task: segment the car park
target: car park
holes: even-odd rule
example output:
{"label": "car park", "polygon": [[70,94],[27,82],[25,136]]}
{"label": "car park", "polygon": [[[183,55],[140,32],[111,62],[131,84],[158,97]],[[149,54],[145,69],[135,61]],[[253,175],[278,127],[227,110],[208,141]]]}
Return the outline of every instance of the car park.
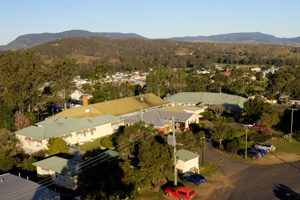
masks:
{"label": "car park", "polygon": [[187,172],[183,173],[181,176],[180,174],[180,178],[184,181],[190,182],[195,184],[196,185],[202,184],[206,182],[205,176],[204,178],[202,175],[201,175],[197,173],[191,172]]}
{"label": "car park", "polygon": [[273,144],[266,143],[262,143],[260,144],[255,144],[254,147],[258,149],[262,149],[268,151],[266,152],[271,152],[275,151],[276,148],[275,147]]}
{"label": "car park", "polygon": [[168,196],[178,197],[181,200],[188,199],[186,200],[192,199],[198,195],[196,194],[194,189],[187,187],[179,187],[173,186],[175,187],[167,187],[164,191],[165,195]]}

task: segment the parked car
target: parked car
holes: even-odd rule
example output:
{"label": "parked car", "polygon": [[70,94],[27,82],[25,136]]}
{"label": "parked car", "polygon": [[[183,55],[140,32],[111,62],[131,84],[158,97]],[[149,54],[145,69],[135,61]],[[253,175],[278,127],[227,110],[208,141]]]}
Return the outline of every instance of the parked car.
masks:
{"label": "parked car", "polygon": [[[247,150],[247,157],[248,157],[252,159],[258,159],[262,157],[261,153],[252,149],[248,149],[250,150]],[[245,151],[243,150],[242,149],[239,153],[239,155],[243,156],[245,159]]]}
{"label": "parked car", "polygon": [[250,150],[255,151],[261,154],[262,157],[266,156],[267,152],[267,151],[263,149],[254,148]]}
{"label": "parked car", "polygon": [[259,144],[255,144],[254,147],[258,149],[262,149],[268,151],[266,152],[271,152],[275,151],[275,146],[271,144],[267,143],[263,143]]}
{"label": "parked car", "polygon": [[164,191],[165,195],[168,196],[178,197],[181,200],[187,199],[188,200],[193,198],[197,196],[197,195],[194,190],[194,189],[187,187],[167,187]]}
{"label": "parked car", "polygon": [[266,129],[266,125],[257,124],[255,123],[252,127],[253,129],[258,130],[262,130]]}
{"label": "parked car", "polygon": [[191,172],[186,172],[184,173],[180,176],[182,180],[193,183],[196,185],[198,185],[204,183],[206,181],[205,177],[204,177],[201,175],[197,173]]}

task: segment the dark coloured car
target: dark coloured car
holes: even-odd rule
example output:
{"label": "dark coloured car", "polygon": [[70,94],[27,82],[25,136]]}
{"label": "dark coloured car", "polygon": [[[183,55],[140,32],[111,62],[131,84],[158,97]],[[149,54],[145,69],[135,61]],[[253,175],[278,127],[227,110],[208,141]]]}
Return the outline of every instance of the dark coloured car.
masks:
{"label": "dark coloured car", "polygon": [[190,172],[186,172],[182,174],[181,177],[182,180],[193,183],[196,185],[198,185],[204,183],[206,181],[205,177],[204,177],[201,175],[197,173]]}
{"label": "dark coloured car", "polygon": [[[262,157],[261,153],[256,150],[250,149],[248,150],[247,151],[247,157],[253,159],[258,159]],[[239,153],[239,155],[243,156],[245,159],[245,151],[243,150],[242,149]]]}
{"label": "dark coloured car", "polygon": [[267,151],[263,149],[254,148],[250,150],[253,151],[254,151],[261,154],[262,157],[266,156],[267,152]]}

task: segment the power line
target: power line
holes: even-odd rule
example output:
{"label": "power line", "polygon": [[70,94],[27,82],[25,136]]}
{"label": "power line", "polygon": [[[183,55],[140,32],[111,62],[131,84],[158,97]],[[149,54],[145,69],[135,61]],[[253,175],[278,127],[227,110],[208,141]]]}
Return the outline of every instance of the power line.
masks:
{"label": "power line", "polygon": [[[95,164],[94,162],[100,159],[104,159],[97,162],[97,165],[98,164],[107,160],[111,158],[106,152],[110,150],[105,151],[93,157],[88,160],[78,164],[68,169],[69,172],[75,168],[77,168],[78,171],[81,172],[95,165],[96,163]],[[54,184],[52,181],[52,177],[49,177],[37,183],[40,184],[47,184],[41,187],[36,190],[33,186],[22,188],[16,192],[16,191],[12,193],[9,193],[3,196],[1,196],[1,200],[2,198],[13,199],[9,197],[15,197],[15,196],[20,194],[22,196],[33,190],[35,190],[37,191],[53,184]],[[144,139],[140,140],[143,136],[144,135],[136,137],[135,140],[139,140],[132,144],[129,143],[124,145],[121,148],[120,145],[115,146],[117,147],[120,146],[119,150],[121,150],[127,147],[128,146],[132,146],[137,144],[141,142],[146,139],[147,135]],[[92,162],[93,164],[91,166],[89,166]],[[104,157],[107,156],[106,158]]]}

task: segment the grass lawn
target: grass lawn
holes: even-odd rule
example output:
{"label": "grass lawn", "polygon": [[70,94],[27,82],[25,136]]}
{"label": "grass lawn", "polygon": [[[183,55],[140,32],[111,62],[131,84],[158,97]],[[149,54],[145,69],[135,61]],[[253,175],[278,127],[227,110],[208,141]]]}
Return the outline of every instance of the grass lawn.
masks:
{"label": "grass lawn", "polygon": [[101,148],[101,139],[99,138],[91,142],[88,142],[82,145],[80,145],[80,150],[83,151],[87,151],[95,149],[97,149]]}
{"label": "grass lawn", "polygon": [[292,139],[292,143],[291,144],[288,140],[282,139],[277,141],[276,141],[272,144],[274,144],[276,148],[275,153],[277,153],[278,151],[278,153],[282,152],[289,153],[300,154],[300,142],[296,141],[297,140]]}
{"label": "grass lawn", "polygon": [[85,151],[93,150],[94,149],[98,149],[102,147],[107,148],[113,148],[113,144],[111,138],[112,137],[107,137],[103,138],[99,138],[94,140],[95,141],[88,142],[82,145],[80,145],[80,150]]}
{"label": "grass lawn", "polygon": [[203,168],[200,167],[200,174],[204,176],[204,177],[208,177],[218,172],[219,172],[219,169],[216,165],[212,164],[205,163]]}

